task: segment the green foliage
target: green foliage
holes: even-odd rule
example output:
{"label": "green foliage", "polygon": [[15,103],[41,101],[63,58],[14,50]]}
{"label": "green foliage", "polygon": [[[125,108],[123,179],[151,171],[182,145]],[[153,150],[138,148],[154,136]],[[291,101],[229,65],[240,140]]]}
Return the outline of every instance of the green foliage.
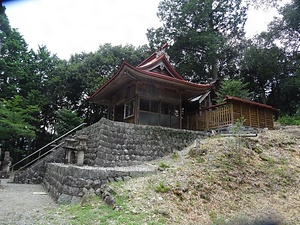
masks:
{"label": "green foliage", "polygon": [[288,125],[300,125],[300,106],[294,108],[297,108],[296,113],[291,116],[287,115],[285,115],[280,117],[275,121],[281,124]]}
{"label": "green foliage", "polygon": [[60,136],[66,133],[82,123],[83,121],[83,119],[78,116],[77,113],[67,109],[62,109],[58,111],[57,112],[57,119],[55,125],[57,135]]}
{"label": "green foliage", "polygon": [[279,40],[281,44],[283,44],[284,47],[287,51],[297,55],[299,55],[299,43],[300,39],[299,35],[300,27],[300,17],[299,12],[300,8],[300,4],[299,0],[293,0],[279,9],[280,16],[277,17],[270,23],[269,28],[273,40]]}
{"label": "green foliage", "polygon": [[172,1],[164,0],[160,2],[158,10],[158,16],[163,23],[163,26],[157,29],[149,29],[147,35],[151,48],[157,48],[164,43],[173,43],[168,52],[173,60],[174,60],[179,72],[188,79],[194,81],[206,81],[210,78],[216,79],[221,73],[221,71],[230,71],[234,70],[233,60],[237,53],[238,45],[238,40],[244,35],[244,23],[246,19],[246,7],[243,6],[241,0],[211,0],[207,1],[193,0],[176,0]]}
{"label": "green foliage", "polygon": [[300,118],[297,116],[283,116],[279,117],[276,121],[277,122],[284,125],[300,125]]}
{"label": "green foliage", "polygon": [[177,160],[179,156],[177,152],[174,152],[172,155],[172,159]]}
{"label": "green foliage", "polygon": [[257,45],[252,44],[245,52],[242,64],[242,74],[244,81],[248,83],[248,87],[255,92],[257,99],[261,102],[266,103],[268,95],[267,90],[271,90],[275,88],[273,80],[279,81],[280,76],[282,72],[281,63],[285,61],[285,57],[282,50],[275,46],[273,46],[270,48],[261,47]]}
{"label": "green foliage", "polygon": [[168,163],[163,162],[162,161],[159,165],[160,168],[165,169],[170,168],[170,165],[166,164]]}
{"label": "green foliage", "polygon": [[155,219],[151,213],[142,211],[138,213],[134,213],[131,208],[128,207],[127,202],[128,197],[125,195],[114,195],[117,205],[119,209],[114,209],[102,202],[98,196],[93,196],[94,199],[93,204],[87,205],[83,207],[79,204],[61,206],[58,212],[54,211],[47,214],[47,220],[52,224],[62,224],[61,219],[57,219],[57,214],[63,215],[65,222],[76,225],[93,224],[150,224],[154,225],[165,224],[165,220],[162,216],[158,216],[157,215]]}
{"label": "green foliage", "polygon": [[250,92],[247,88],[247,84],[244,83],[242,79],[231,79],[227,80],[224,80],[221,82],[219,90],[217,92],[217,103],[222,103],[226,95],[228,95],[241,98],[250,100]]}
{"label": "green foliage", "polygon": [[36,128],[30,124],[35,120],[34,116],[38,113],[38,108],[35,106],[29,106],[24,104],[24,100],[21,96],[16,96],[10,100],[0,99],[0,134],[1,140],[11,140],[20,138],[24,137],[25,138],[34,138],[36,129]]}
{"label": "green foliage", "polygon": [[169,191],[170,189],[170,187],[164,184],[164,181],[163,181],[159,182],[159,184],[155,187],[155,191],[161,193],[165,193]]}

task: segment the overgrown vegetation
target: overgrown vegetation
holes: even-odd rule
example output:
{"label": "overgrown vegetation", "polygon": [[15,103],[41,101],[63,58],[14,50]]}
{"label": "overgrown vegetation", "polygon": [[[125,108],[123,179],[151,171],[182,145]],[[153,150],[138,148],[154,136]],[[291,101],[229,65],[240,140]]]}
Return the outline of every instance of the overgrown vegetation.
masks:
{"label": "overgrown vegetation", "polygon": [[297,116],[283,116],[279,117],[276,121],[277,122],[284,125],[300,125],[300,118]]}
{"label": "overgrown vegetation", "polygon": [[[61,221],[68,221],[67,224],[77,225],[96,224],[145,224],[145,223],[154,225],[165,224],[165,219],[163,216],[157,215],[155,217],[147,211],[141,212],[134,211],[128,206],[128,202],[130,193],[124,193],[113,196],[116,201],[117,208],[114,208],[103,203],[98,196],[92,196],[83,204],[66,205],[62,205],[58,211],[51,211],[48,217],[48,221],[52,224],[66,224]],[[66,219],[61,220],[60,216],[56,216],[60,215]]]}
{"label": "overgrown vegetation", "polygon": [[247,84],[241,79],[231,79],[227,80],[223,80],[220,85],[219,89],[217,93],[217,103],[222,103],[226,95],[233,96],[244,99],[251,100],[251,94],[248,88],[247,89]]}
{"label": "overgrown vegetation", "polygon": [[286,125],[300,125],[300,107],[298,107],[298,109],[294,115],[292,116],[287,116],[289,115],[279,117],[277,120],[278,123]]}
{"label": "overgrown vegetation", "polygon": [[[137,178],[126,181],[108,184],[115,190],[116,209],[106,206],[98,199],[83,207],[79,205],[71,206],[63,206],[57,213],[71,224],[175,224],[234,225],[247,224],[267,219],[276,222],[281,225],[290,225],[299,224],[300,198],[299,190],[300,186],[300,154],[299,150],[300,142],[300,127],[294,126],[282,126],[273,131],[262,130],[258,137],[248,138],[242,138],[238,149],[233,144],[233,137],[221,137],[217,136],[203,140],[195,148],[188,148],[177,153],[174,159],[173,154],[150,163],[159,168],[163,164],[169,165],[168,169],[162,171],[155,175]],[[192,149],[194,154],[189,154]]]}

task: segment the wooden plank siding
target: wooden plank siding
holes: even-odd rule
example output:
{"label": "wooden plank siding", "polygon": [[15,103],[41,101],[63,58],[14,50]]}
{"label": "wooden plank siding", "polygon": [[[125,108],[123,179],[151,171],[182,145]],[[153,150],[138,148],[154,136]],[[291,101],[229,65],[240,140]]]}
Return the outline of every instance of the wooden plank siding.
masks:
{"label": "wooden plank siding", "polygon": [[273,118],[273,110],[271,109],[257,106],[246,103],[233,101],[228,103],[214,106],[203,109],[188,116],[188,129],[195,130],[207,130],[220,128],[228,126],[238,121],[239,119],[244,118],[243,125],[256,128],[263,128],[274,129]]}

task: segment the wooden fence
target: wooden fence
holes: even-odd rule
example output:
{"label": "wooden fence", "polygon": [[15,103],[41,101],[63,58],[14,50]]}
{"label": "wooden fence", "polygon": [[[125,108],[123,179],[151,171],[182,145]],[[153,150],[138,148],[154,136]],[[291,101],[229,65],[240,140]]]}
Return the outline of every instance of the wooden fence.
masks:
{"label": "wooden fence", "polygon": [[252,104],[248,104],[243,102],[238,102],[227,102],[217,105],[212,106],[198,111],[188,115],[187,120],[187,129],[196,130],[207,130],[220,128],[228,126],[235,123],[239,119],[243,117],[244,121],[243,125],[258,128],[263,128],[274,129],[273,120],[273,110],[269,108],[256,106]]}
{"label": "wooden fence", "polygon": [[194,113],[189,115],[188,118],[188,128],[194,130],[206,130],[218,128],[222,127],[227,126],[233,123],[233,114],[232,105],[230,104],[219,104],[221,105],[216,105]]}

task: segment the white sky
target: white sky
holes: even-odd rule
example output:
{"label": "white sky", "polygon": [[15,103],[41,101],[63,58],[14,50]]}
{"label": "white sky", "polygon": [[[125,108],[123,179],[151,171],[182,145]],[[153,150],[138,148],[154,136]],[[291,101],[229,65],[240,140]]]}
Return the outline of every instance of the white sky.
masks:
{"label": "white sky", "polygon": [[[17,28],[28,44],[30,48],[37,49],[38,45],[46,45],[48,49],[62,59],[69,59],[70,55],[75,53],[96,51],[100,45],[107,43],[114,45],[124,44],[131,44],[135,46],[139,46],[148,43],[146,36],[147,29],[153,27],[157,28],[161,25],[157,16],[159,0],[56,0],[22,0],[4,4],[6,8],[6,13],[10,22],[11,27]],[[276,10],[262,11],[264,10],[257,11],[252,8],[246,27],[247,36],[250,37],[257,33],[267,29],[267,23],[271,21]]]}

